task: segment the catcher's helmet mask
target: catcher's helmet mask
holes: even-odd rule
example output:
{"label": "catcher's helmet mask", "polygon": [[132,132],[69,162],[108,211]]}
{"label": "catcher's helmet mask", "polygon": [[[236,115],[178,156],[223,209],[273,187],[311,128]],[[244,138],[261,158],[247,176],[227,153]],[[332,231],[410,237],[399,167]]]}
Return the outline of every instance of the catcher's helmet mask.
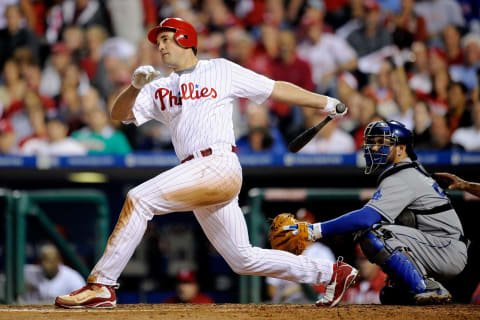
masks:
{"label": "catcher's helmet mask", "polygon": [[174,32],[174,39],[178,45],[184,48],[191,48],[196,56],[197,50],[197,34],[195,28],[189,23],[180,18],[167,18],[162,20],[159,25],[151,29],[148,33],[148,39],[152,44],[157,45],[157,36],[159,32],[167,30]]}
{"label": "catcher's helmet mask", "polygon": [[408,155],[412,160],[416,160],[417,157],[413,150],[413,137],[412,132],[405,127],[405,125],[397,121],[378,121],[370,123],[366,128],[364,134],[364,155],[366,162],[365,174],[369,174],[386,165],[391,151],[391,146],[402,145],[406,145],[406,151]]}

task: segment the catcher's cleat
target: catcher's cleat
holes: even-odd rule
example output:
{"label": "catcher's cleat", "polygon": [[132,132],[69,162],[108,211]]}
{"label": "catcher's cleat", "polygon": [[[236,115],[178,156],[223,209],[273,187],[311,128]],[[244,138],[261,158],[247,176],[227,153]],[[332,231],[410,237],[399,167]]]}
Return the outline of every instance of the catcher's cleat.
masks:
{"label": "catcher's cleat", "polygon": [[80,289],[72,292],[68,295],[58,296],[55,301],[55,306],[66,308],[114,308],[116,304],[115,286],[111,286],[95,283],[89,283]]}
{"label": "catcher's cleat", "polygon": [[413,294],[407,290],[407,289],[392,285],[386,285],[380,290],[379,297],[381,304],[386,305],[415,305]]}
{"label": "catcher's cleat", "polygon": [[452,302],[452,296],[447,289],[438,282],[432,279],[428,278],[426,280],[427,286],[426,290],[421,293],[415,294],[414,297],[415,304],[419,305],[440,304],[447,304]]}
{"label": "catcher's cleat", "polygon": [[343,257],[339,257],[336,264],[334,266],[333,274],[329,284],[326,286],[326,290],[324,295],[321,299],[316,302],[316,306],[324,306],[333,307],[337,305],[341,300],[344,294],[348,288],[354,284],[356,279],[358,275],[358,270],[347,264],[343,262]]}

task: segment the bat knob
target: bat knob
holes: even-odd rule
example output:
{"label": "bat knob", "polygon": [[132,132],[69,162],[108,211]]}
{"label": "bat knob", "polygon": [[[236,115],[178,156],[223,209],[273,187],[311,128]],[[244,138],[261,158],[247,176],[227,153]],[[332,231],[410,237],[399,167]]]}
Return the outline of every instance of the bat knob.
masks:
{"label": "bat knob", "polygon": [[336,108],[336,112],[339,114],[343,113],[346,109],[346,105],[343,103],[338,103],[335,108]]}

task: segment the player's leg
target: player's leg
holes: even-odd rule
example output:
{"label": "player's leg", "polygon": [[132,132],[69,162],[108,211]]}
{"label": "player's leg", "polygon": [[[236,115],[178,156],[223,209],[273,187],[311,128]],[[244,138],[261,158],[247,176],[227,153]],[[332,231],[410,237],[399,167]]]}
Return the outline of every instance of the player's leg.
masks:
{"label": "player's leg", "polygon": [[[380,226],[369,231],[359,240],[365,254],[371,262],[379,264],[396,285],[385,288],[384,292],[391,295],[397,290],[399,295],[411,292],[411,301],[419,304],[432,303],[443,303],[451,301],[451,296],[445,288],[430,277],[440,275],[444,278],[451,273],[458,274],[458,270],[443,257],[443,261],[436,261],[442,259],[441,255],[453,250],[447,248],[452,243],[449,239],[434,237],[425,234],[417,229],[401,226],[391,225],[387,226]],[[396,299],[384,296],[381,302],[392,301]]]}
{"label": "player's leg", "polygon": [[357,270],[340,261],[335,264],[327,260],[317,260],[304,255],[297,256],[285,251],[252,247],[249,241],[248,232],[243,214],[235,199],[227,204],[208,207],[194,210],[195,215],[206,235],[212,244],[236,273],[250,275],[268,276],[301,283],[320,284],[329,284],[335,282],[331,289],[329,301],[325,305],[333,306],[339,302],[346,288],[352,284],[357,275]]}
{"label": "player's leg", "polygon": [[[87,282],[109,286],[117,286],[117,280],[143,237],[148,222],[155,215],[179,211],[192,211],[195,207],[228,201],[238,194],[241,184],[241,169],[236,156],[231,151],[223,153],[220,152],[209,157],[194,159],[171,169],[145,182],[129,191],[123,208],[103,255],[92,271]],[[73,296],[63,296],[57,299],[57,305],[64,307],[92,306],[90,302],[91,295],[97,301],[96,297],[101,290],[107,295],[105,286],[88,288]],[[81,299],[77,297],[81,293]]]}

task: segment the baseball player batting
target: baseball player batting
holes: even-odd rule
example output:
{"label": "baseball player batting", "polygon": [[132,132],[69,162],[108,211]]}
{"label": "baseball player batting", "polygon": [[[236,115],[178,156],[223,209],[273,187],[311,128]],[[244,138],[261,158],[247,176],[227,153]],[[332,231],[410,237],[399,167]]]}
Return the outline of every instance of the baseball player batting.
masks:
{"label": "baseball player batting", "polygon": [[118,278],[141,240],[148,222],[155,216],[181,211],[192,211],[209,240],[234,271],[240,274],[267,276],[304,283],[325,284],[331,300],[324,304],[332,307],[339,302],[345,291],[355,280],[358,271],[342,261],[333,264],[326,260],[318,260],[278,250],[269,250],[251,246],[244,217],[238,203],[238,196],[242,182],[242,171],[236,152],[232,116],[232,101],[243,96],[260,105],[268,98],[288,104],[322,109],[332,118],[341,117],[346,111],[340,114],[336,112],[335,106],[340,103],[337,99],[313,93],[286,82],[274,81],[224,59],[198,60],[196,56],[197,44],[197,35],[193,26],[186,21],[176,18],[167,18],[147,33],[149,41],[157,46],[164,63],[174,71],[167,76],[162,77],[150,66],[141,66],[134,71],[131,85],[119,94],[110,113],[113,119],[134,123],[138,126],[150,120],[160,121],[170,129],[173,145],[181,164],[156,176],[129,191],[122,211],[103,255],[89,275],[86,286],[65,296],[56,297],[55,305],[67,308],[110,308],[116,305],[115,290]]}
{"label": "baseball player batting", "polygon": [[[366,162],[366,175],[382,168],[378,178],[378,188],[370,200],[363,208],[346,214],[332,220],[312,225],[308,228],[312,233],[311,238],[315,239],[346,232],[356,232],[356,238],[368,259],[373,263],[380,265],[389,278],[389,284],[383,288],[380,294],[380,301],[384,304],[441,304],[451,302],[452,296],[437,279],[452,279],[463,270],[467,262],[467,249],[469,241],[465,239],[461,223],[447,196],[437,183],[418,161],[413,149],[412,133],[402,124],[396,121],[377,121],[369,124],[364,133],[364,154]],[[286,229],[297,231],[297,225],[292,225]],[[460,182],[450,176],[452,182]]]}

